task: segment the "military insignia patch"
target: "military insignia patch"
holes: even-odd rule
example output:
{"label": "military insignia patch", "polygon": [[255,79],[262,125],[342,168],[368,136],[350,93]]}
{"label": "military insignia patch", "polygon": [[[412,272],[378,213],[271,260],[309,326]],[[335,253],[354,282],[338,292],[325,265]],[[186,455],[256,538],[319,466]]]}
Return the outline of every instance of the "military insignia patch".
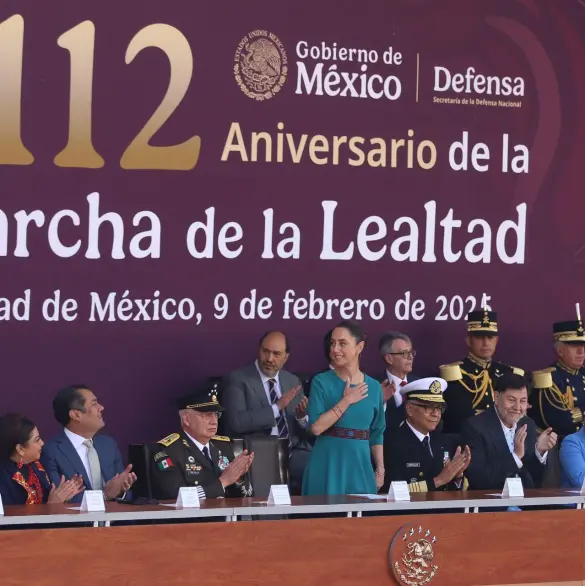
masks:
{"label": "military insignia patch", "polygon": [[440,394],[441,392],[441,383],[437,380],[436,380],[430,385],[429,389],[431,393],[436,394]]}
{"label": "military insignia patch", "polygon": [[173,467],[174,465],[171,459],[169,458],[165,458],[167,459],[162,460],[157,463],[157,465],[160,470],[164,470]]}
{"label": "military insignia patch", "polygon": [[168,457],[168,454],[164,451],[163,451],[156,453],[154,456],[154,461],[157,462],[160,460]]}
{"label": "military insignia patch", "polygon": [[226,456],[222,456],[220,451],[219,453],[218,464],[218,468],[221,470],[225,470],[229,465],[229,460]]}
{"label": "military insignia patch", "polygon": [[177,441],[180,437],[179,433],[174,433],[158,441],[158,443],[167,447]]}

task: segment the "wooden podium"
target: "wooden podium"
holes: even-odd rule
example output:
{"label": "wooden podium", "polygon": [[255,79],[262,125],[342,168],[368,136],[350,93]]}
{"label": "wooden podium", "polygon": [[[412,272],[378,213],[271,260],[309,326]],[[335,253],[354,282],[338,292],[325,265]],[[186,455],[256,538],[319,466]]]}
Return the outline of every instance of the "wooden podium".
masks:
{"label": "wooden podium", "polygon": [[[7,586],[27,585],[44,586],[66,585],[95,586],[379,586],[395,584],[445,586],[532,584],[585,585],[585,510],[569,510],[458,514],[396,515],[356,518],[326,518],[154,525],[140,525],[103,528],[39,529],[0,531],[0,585]],[[393,568],[396,562],[406,581],[397,582]]]}

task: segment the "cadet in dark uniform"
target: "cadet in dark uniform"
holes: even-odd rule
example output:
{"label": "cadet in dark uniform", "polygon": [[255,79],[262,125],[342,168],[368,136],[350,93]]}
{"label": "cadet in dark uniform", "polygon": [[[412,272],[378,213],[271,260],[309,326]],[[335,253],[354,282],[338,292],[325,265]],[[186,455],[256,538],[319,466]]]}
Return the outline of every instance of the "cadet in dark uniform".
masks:
{"label": "cadet in dark uniform", "polygon": [[182,425],[182,433],[174,433],[158,441],[159,450],[154,453],[152,471],[152,485],[154,497],[161,500],[177,498],[180,487],[191,486],[198,486],[199,498],[245,497],[252,496],[252,488],[247,478],[247,473],[253,460],[253,453],[249,455],[245,450],[236,458],[229,437],[216,436],[219,417],[224,410],[218,402],[216,387],[183,397],[178,403]]}
{"label": "cadet in dark uniform", "polygon": [[513,372],[520,375],[525,375],[523,370],[494,361],[492,358],[496,350],[498,339],[498,331],[497,314],[491,311],[482,310],[469,313],[467,325],[468,333],[466,340],[470,355],[461,362],[440,366],[440,376],[449,383],[445,395],[445,400],[448,406],[444,419],[444,433],[460,433],[462,421],[493,407],[494,403],[494,381],[506,372]]}
{"label": "cadet in dark uniform", "polygon": [[391,481],[407,481],[410,492],[422,492],[442,490],[458,490],[464,488],[464,473],[472,459],[468,446],[462,452],[461,447],[457,447],[452,459],[447,445],[441,434],[436,430],[446,406],[443,393],[447,387],[447,382],[440,378],[431,377],[417,380],[407,384],[400,389],[405,405],[406,420],[401,423],[399,427],[391,430],[384,446],[385,468],[385,483],[383,489],[387,491]]}
{"label": "cadet in dark uniform", "polygon": [[556,434],[563,437],[579,430],[583,423],[583,411],[585,404],[585,334],[582,322],[580,319],[572,321],[553,323],[553,334],[557,359],[551,367],[543,370],[533,372],[533,390],[531,396],[531,402],[532,406],[531,415],[539,428],[543,430],[551,427]]}

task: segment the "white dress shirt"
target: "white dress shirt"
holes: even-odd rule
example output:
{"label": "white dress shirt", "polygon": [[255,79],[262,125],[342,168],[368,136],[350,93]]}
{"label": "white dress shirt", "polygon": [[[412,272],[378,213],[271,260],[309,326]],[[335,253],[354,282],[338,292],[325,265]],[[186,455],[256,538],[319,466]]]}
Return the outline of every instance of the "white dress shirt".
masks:
{"label": "white dress shirt", "polygon": [[[517,424],[516,422],[512,428],[507,427],[500,419],[500,422],[510,451],[518,468],[523,468],[523,463],[519,457],[515,454],[514,449],[514,444],[515,436],[517,428]],[[535,453],[538,459],[542,464],[546,464],[548,452],[541,456],[535,445]]]}
{"label": "white dress shirt", "polygon": [[189,438],[204,455],[203,451],[206,446],[211,457],[209,442],[206,444],[202,444],[195,439],[186,432],[185,433]]}
{"label": "white dress shirt", "polygon": [[432,457],[432,450],[430,442],[430,437],[429,433],[425,434],[423,434],[417,430],[410,424],[408,420],[406,420],[406,423],[419,440],[422,443],[425,437],[427,437],[429,441],[429,450]]}
{"label": "white dress shirt", "polygon": [[[401,384],[404,380],[404,382],[409,383],[406,375],[404,379],[401,379],[392,374],[390,371],[386,370],[387,378],[390,383],[394,383],[396,390],[393,396],[394,402],[395,400],[396,407],[400,407],[403,402],[403,397],[400,392]],[[384,410],[386,410],[386,402],[384,405]]]}
{"label": "white dress shirt", "polygon": [[[280,415],[280,412],[276,404],[272,404],[270,394],[269,380],[275,380],[274,390],[278,399],[281,398],[282,394],[278,373],[275,376],[271,377],[264,374],[259,367],[258,361],[256,360],[255,364],[263,385],[269,404],[271,404],[275,420],[276,421]],[[308,417],[307,415],[302,419],[297,419],[297,421],[304,430],[308,425]],[[278,428],[276,424],[271,431],[271,435],[275,435],[278,436]],[[288,431],[292,434],[292,429]]]}
{"label": "white dress shirt", "polygon": [[72,444],[74,448],[79,456],[87,474],[87,478],[91,479],[91,472],[89,463],[88,452],[88,447],[83,444],[87,439],[79,435],[72,432],[69,429],[65,428],[64,429],[65,434]]}

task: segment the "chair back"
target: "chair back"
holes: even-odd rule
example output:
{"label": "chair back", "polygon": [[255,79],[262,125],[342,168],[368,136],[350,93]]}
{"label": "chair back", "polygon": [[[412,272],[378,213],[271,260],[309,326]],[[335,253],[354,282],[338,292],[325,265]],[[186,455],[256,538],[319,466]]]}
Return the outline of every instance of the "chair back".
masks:
{"label": "chair back", "polygon": [[271,484],[289,484],[289,455],[288,440],[271,435],[251,435],[243,437],[243,447],[254,454],[254,460],[249,472],[254,496],[258,498],[266,498],[269,494]]}
{"label": "chair back", "polygon": [[150,475],[152,450],[155,449],[152,444],[142,443],[140,444],[130,444],[129,449],[128,462],[132,464],[133,470],[137,477],[137,479],[132,488],[134,498],[142,497],[152,499],[152,489]]}

